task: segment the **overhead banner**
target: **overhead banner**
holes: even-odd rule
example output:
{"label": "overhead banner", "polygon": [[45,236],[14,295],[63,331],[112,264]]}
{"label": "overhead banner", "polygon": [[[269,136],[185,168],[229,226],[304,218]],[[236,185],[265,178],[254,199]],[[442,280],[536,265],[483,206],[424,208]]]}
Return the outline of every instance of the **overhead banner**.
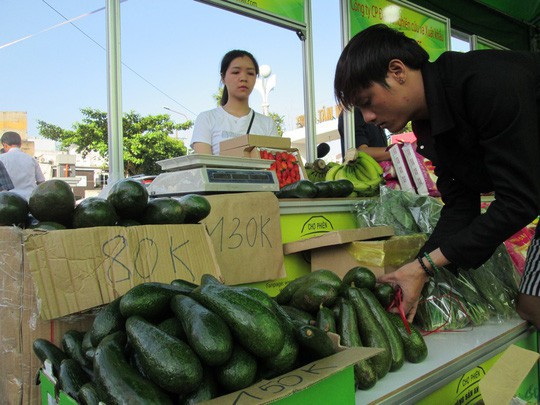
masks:
{"label": "overhead banner", "polygon": [[428,53],[431,60],[438,58],[442,53],[450,49],[450,22],[448,18],[433,13],[422,8],[404,3],[384,0],[349,0],[349,16],[350,38],[370,26],[382,23],[403,32],[407,36],[416,40]]}
{"label": "overhead banner", "polygon": [[498,44],[476,35],[472,35],[473,42],[473,49],[476,50],[487,50],[498,49],[496,50],[508,49]]}
{"label": "overhead banner", "polygon": [[305,0],[213,0],[196,0],[198,1],[236,12],[291,29],[305,28]]}

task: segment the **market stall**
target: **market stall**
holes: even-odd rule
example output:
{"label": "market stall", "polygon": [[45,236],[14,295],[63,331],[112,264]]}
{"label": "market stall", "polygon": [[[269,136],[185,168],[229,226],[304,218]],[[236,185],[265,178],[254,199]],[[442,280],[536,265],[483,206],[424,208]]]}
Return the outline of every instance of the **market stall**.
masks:
{"label": "market stall", "polygon": [[[113,209],[98,219],[85,201],[76,207],[70,196],[63,229],[39,228],[39,222],[50,222],[48,215],[57,202],[30,204],[21,221],[11,220],[2,231],[1,264],[11,272],[3,276],[13,281],[1,307],[0,318],[10,320],[10,330],[22,331],[1,349],[7,364],[15,352],[22,365],[19,370],[0,368],[12,398],[36,400],[36,387],[28,384],[40,367],[41,399],[50,403],[73,404],[83,385],[74,389],[60,371],[64,359],[51,345],[61,346],[75,361],[74,351],[65,341],[69,329],[76,327],[81,346],[85,336],[90,340],[75,366],[93,370],[84,377],[107,390],[107,399],[133,393],[163,403],[185,400],[204,385],[203,398],[219,403],[262,403],[266,401],[328,403],[333,399],[341,403],[473,403],[481,398],[480,383],[506,351],[519,347],[538,357],[538,333],[514,314],[503,317],[484,318],[482,324],[468,322],[474,316],[463,310],[467,322],[459,327],[417,331],[423,358],[412,361],[389,360],[370,387],[356,388],[367,381],[355,375],[357,364],[392,351],[375,344],[345,344],[344,319],[347,308],[340,296],[356,303],[352,311],[383,311],[397,298],[361,306],[375,289],[375,275],[390,272],[414,258],[425,239],[426,230],[418,227],[407,234],[398,233],[397,222],[359,223],[370,209],[386,208],[381,189],[382,168],[377,166],[375,184],[366,170],[335,177],[325,177],[325,182],[343,180],[351,184],[347,194],[323,194],[309,179],[298,153],[286,144],[254,144],[266,140],[247,137],[247,143],[224,149],[233,156],[185,156],[161,163],[164,170],[147,189],[139,185],[141,196],[126,203],[114,186],[106,199]],[[305,46],[306,113],[312,113],[309,1],[295,3],[298,14],[285,16],[273,1],[259,11],[235,1],[204,1],[211,4],[298,31]],[[402,2],[393,3],[421,41],[427,41],[434,58],[449,47],[450,19]],[[346,38],[377,21],[388,2],[370,1],[363,5],[341,1]],[[519,370],[526,376],[511,393],[529,402],[538,402],[539,366],[533,362],[532,370]],[[233,347],[238,347],[248,376],[240,382],[228,380],[223,366],[232,359]],[[174,347],[191,370],[165,371],[153,359],[166,360],[165,347]],[[223,338],[227,351],[207,353],[196,344],[215,335]],[[302,309],[311,317],[300,326],[281,314],[284,306]],[[322,304],[341,323],[333,332],[319,327]],[[368,245],[377,253],[389,253],[379,262],[365,262],[353,253]],[[352,267],[362,267],[372,282],[371,288],[359,286],[360,279],[345,281]],[[414,178],[409,178],[412,195],[430,201]],[[218,374],[220,390],[210,387],[207,367]],[[296,353],[278,363],[287,340]],[[36,230],[23,230],[29,212],[37,221]],[[302,182],[307,188],[293,196],[288,185]],[[314,348],[308,339],[315,334],[325,344]],[[182,334],[165,322],[171,319],[181,324]],[[118,109],[118,97],[112,88],[111,108]],[[308,142],[307,160],[313,160],[314,145]],[[195,311],[213,324],[201,325]],[[122,128],[111,128],[111,136],[120,136]],[[123,373],[112,367],[113,360],[121,363]],[[123,353],[126,344],[124,332],[129,335],[129,350]],[[118,20],[110,18],[111,36]],[[276,162],[284,163],[284,170],[276,169]],[[411,327],[406,321],[399,320],[401,327]],[[30,299],[18,292],[29,291]],[[119,10],[109,10],[111,18]],[[110,149],[119,148],[113,140]]]}

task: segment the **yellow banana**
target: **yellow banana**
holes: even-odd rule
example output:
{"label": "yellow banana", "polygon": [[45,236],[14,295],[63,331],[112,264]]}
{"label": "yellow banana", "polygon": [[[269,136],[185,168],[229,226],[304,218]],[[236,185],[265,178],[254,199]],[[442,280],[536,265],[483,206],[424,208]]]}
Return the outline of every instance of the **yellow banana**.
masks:
{"label": "yellow banana", "polygon": [[345,178],[350,181],[353,185],[354,191],[357,192],[365,192],[369,190],[371,186],[367,183],[361,180],[357,177],[355,173],[355,169],[353,165],[345,165],[345,168],[342,170],[344,173]]}
{"label": "yellow banana", "polygon": [[357,159],[354,164],[354,171],[357,178],[363,181],[368,181],[371,179],[370,178],[365,171],[365,170],[360,163],[360,159]]}
{"label": "yellow banana", "polygon": [[335,180],[344,179],[348,178],[347,177],[348,171],[347,165],[344,164],[339,166],[342,167],[337,171],[334,177]]}
{"label": "yellow banana", "polygon": [[365,152],[359,150],[358,157],[362,162],[364,164],[371,166],[373,170],[377,173],[378,177],[383,175],[383,170],[379,163],[371,156]]}
{"label": "yellow banana", "polygon": [[362,171],[369,179],[373,179],[381,177],[380,176],[376,169],[366,158],[363,157],[358,160],[360,161],[359,165]]}
{"label": "yellow banana", "polygon": [[336,164],[338,165],[333,166],[326,172],[325,176],[325,180],[328,181],[334,180],[337,173],[338,172],[342,169],[342,165]]}

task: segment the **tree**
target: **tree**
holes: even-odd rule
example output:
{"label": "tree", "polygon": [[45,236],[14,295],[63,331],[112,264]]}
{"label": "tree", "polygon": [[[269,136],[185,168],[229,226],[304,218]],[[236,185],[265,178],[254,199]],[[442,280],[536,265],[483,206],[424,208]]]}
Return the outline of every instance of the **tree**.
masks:
{"label": "tree", "polygon": [[[180,124],[174,123],[167,114],[142,116],[132,111],[123,115],[123,149],[124,169],[126,175],[145,174],[157,174],[161,172],[161,168],[155,161],[186,155],[187,149],[183,142],[170,136],[176,131],[188,129],[194,124],[190,121]],[[52,124],[38,120],[38,128],[40,135],[46,138],[60,142],[61,148],[66,149],[74,144],[77,152],[85,156],[92,151],[98,152],[104,159],[108,160],[108,138],[107,113],[96,109],[84,108],[80,110],[84,117],[81,122],[73,123],[73,130],[67,130]]]}

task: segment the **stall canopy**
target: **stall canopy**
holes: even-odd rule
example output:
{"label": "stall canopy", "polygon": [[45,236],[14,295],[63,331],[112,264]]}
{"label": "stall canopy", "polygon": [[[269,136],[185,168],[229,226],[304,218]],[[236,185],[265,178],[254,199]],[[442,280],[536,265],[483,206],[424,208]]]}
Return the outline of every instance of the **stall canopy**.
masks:
{"label": "stall canopy", "polygon": [[519,1],[497,0],[409,0],[409,2],[450,18],[453,28],[468,34],[475,34],[510,49],[519,50],[540,50],[540,0],[523,0]]}

